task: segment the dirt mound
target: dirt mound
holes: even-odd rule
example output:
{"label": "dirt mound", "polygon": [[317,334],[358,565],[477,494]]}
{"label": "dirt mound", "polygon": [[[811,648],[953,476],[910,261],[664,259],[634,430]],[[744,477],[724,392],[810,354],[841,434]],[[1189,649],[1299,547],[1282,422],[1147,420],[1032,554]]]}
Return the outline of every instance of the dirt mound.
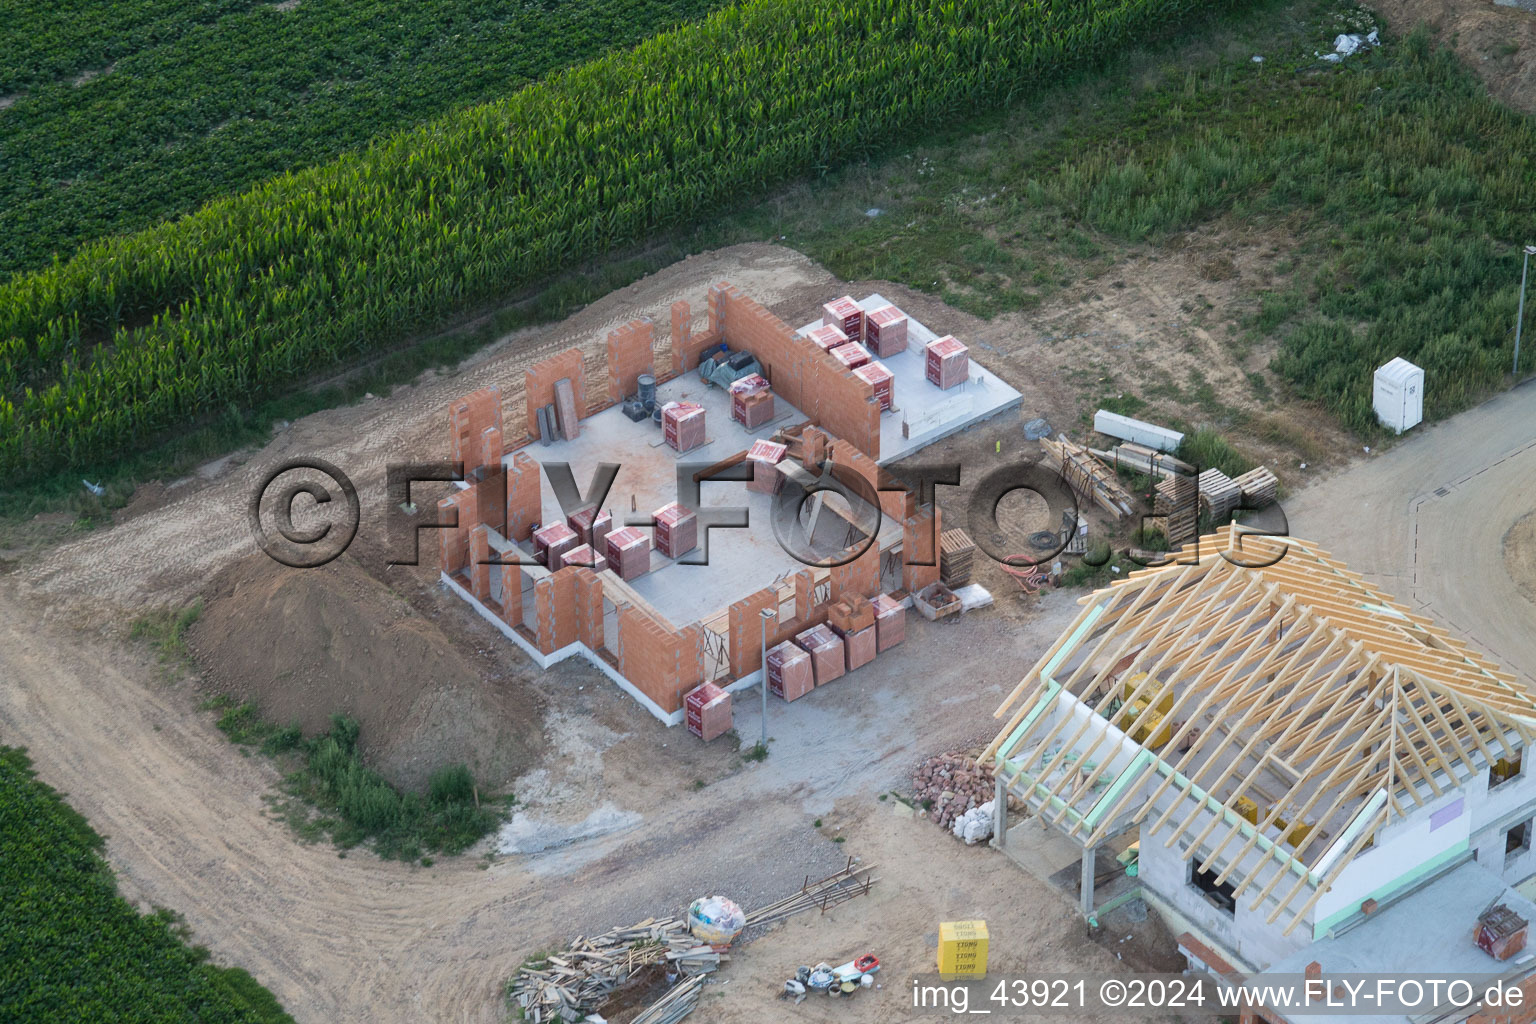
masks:
{"label": "dirt mound", "polygon": [[342,711],[359,721],[364,759],[397,785],[419,789],[431,771],[445,763],[465,761],[487,788],[504,787],[531,765],[542,742],[540,701],[516,683],[492,682],[439,628],[346,556],[320,569],[294,570],[257,553],[236,563],[216,577],[205,596],[205,611],[187,639],[210,690],[257,703],[264,717],[282,723],[297,721],[308,736],[327,729],[331,714]]}
{"label": "dirt mound", "polygon": [[1536,601],[1536,512],[1531,512],[1518,519],[1505,534],[1503,541],[1503,552],[1506,571],[1521,592],[1532,601]]}

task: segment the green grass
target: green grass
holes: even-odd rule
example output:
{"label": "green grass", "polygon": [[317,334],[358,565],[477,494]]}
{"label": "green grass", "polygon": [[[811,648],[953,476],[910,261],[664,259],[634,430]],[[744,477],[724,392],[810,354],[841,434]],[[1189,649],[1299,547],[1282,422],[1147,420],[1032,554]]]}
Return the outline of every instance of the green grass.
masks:
{"label": "green grass", "polygon": [[0,889],[6,905],[0,917],[0,1019],[17,1024],[56,1024],[68,1021],[108,1021],[130,1024],[293,1024],[274,997],[241,968],[220,968],[208,962],[208,950],[186,946],[175,915],[165,910],[144,916],[118,895],[114,875],[102,856],[103,840],[57,792],[36,780],[25,752],[0,746]]}
{"label": "green grass", "polygon": [[68,260],[0,284],[0,476],[13,481],[137,452],[175,428],[220,409],[270,398],[286,385],[384,349],[477,306],[746,197],[801,174],[849,161],[963,112],[1005,102],[1216,4],[1211,0],[1094,0],[1019,6],[1000,0],[890,4],[884,0],[748,0],[724,11],[540,81],[499,101],[461,110],[322,165],[276,177],[173,222],[85,245]]}
{"label": "green grass", "polygon": [[[189,212],[204,201],[368,144],[373,137],[425,121],[453,109],[509,94],[556,69],[581,62],[719,8],[725,0],[589,0],[528,3],[505,0],[416,0],[410,4],[370,0],[303,0],[291,11],[257,0],[89,0],[69,5],[26,3],[8,13],[0,33],[0,93],[17,99],[0,117],[0,152],[7,154],[0,184],[0,275],[45,264],[54,252],[66,258],[80,243]],[[77,85],[77,75],[112,69]]]}
{"label": "green grass", "polygon": [[766,760],[769,755],[769,748],[764,744],[759,742],[741,752],[741,760],[748,762],[760,762]]}
{"label": "green grass", "polygon": [[1213,430],[1206,428],[1186,434],[1176,454],[1179,458],[1194,465],[1200,470],[1215,468],[1230,477],[1236,477],[1254,467],[1254,463],[1240,453],[1222,436]]}
{"label": "green grass", "polygon": [[264,720],[253,703],[214,698],[204,702],[203,709],[221,712],[217,725],[233,742],[271,756],[286,755],[296,767],[287,778],[284,789],[291,799],[278,809],[301,836],[312,840],[326,835],[343,850],[366,843],[384,858],[419,862],[428,853],[458,854],[497,827],[511,798],[479,795],[472,773],[465,764],[445,765],[431,774],[424,794],[402,793],[365,765],[358,750],[359,728],[354,719],[334,714],[328,733],[306,740],[296,724],[283,727]]}
{"label": "green grass", "polygon": [[171,668],[183,667],[190,662],[190,652],[185,641],[185,633],[199,618],[204,607],[199,597],[182,609],[158,609],[136,619],[130,628],[130,638],[146,642],[157,651],[161,664]]}

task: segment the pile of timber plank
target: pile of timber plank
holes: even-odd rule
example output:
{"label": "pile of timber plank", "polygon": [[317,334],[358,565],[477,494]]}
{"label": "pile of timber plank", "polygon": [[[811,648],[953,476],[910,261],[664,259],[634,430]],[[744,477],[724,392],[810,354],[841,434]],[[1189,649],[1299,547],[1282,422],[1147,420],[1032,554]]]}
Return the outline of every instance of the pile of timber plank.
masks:
{"label": "pile of timber plank", "polygon": [[940,579],[947,588],[956,589],[970,584],[974,555],[975,545],[964,530],[957,528],[941,532]]}
{"label": "pile of timber plank", "polygon": [[1241,493],[1237,485],[1222,471],[1212,468],[1202,472],[1198,479],[1201,506],[1208,509],[1214,524],[1225,524],[1230,520],[1231,514],[1241,501]]}
{"label": "pile of timber plank", "polygon": [[657,1001],[634,1018],[630,1024],[676,1024],[689,1014],[697,1005],[704,982],[702,975],[685,979],[671,988]]}
{"label": "pile of timber plank", "polygon": [[689,932],[685,921],[677,917],[663,920],[650,919],[628,928],[615,929],[594,938],[577,938],[565,953],[550,955],[539,968],[525,963],[509,986],[510,997],[522,1009],[527,1020],[540,1024],[556,1020],[574,1021],[596,1011],[615,989],[644,968],[670,961],[684,975],[701,975],[716,970],[723,957],[714,947],[700,944]]}
{"label": "pile of timber plank", "polygon": [[1256,509],[1266,507],[1277,500],[1278,481],[1274,473],[1261,465],[1235,478],[1233,482],[1239,489],[1244,507]]}
{"label": "pile of timber plank", "polygon": [[1120,485],[1113,469],[1099,461],[1087,448],[1074,444],[1063,435],[1059,435],[1057,440],[1041,439],[1040,443],[1044,448],[1048,459],[1081,499],[1095,503],[1118,518],[1124,518],[1133,514],[1135,499]]}
{"label": "pile of timber plank", "polygon": [[1091,449],[1092,454],[1116,468],[1122,466],[1140,473],[1160,479],[1167,479],[1181,472],[1193,474],[1193,467],[1171,455],[1133,442],[1125,442],[1106,450]]}

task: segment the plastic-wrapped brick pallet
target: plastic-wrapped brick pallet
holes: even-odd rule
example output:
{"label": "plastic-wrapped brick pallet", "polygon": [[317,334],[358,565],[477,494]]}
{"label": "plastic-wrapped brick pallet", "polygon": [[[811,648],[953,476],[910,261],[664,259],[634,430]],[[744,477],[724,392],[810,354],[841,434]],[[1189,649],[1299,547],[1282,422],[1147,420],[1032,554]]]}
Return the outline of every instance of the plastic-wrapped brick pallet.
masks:
{"label": "plastic-wrapped brick pallet", "polygon": [[849,338],[837,326],[825,325],[809,330],[807,337],[820,348],[827,351],[840,347],[849,343]]}
{"label": "plastic-wrapped brick pallet", "polygon": [[926,376],[929,381],[942,389],[946,390],[964,382],[968,375],[968,348],[952,336],[944,336],[928,343],[926,350]]}
{"label": "plastic-wrapped brick pallet", "polygon": [[713,683],[705,683],[686,694],[685,701],[685,721],[689,730],[707,742],[729,731],[732,725],[731,696]]}
{"label": "plastic-wrapped brick pallet", "polygon": [[875,612],[875,622],[877,630],[877,651],[883,651],[902,642],[905,628],[905,609],[902,604],[887,594],[881,594],[871,599]]}
{"label": "plastic-wrapped brick pallet", "polygon": [[703,444],[706,438],[705,410],[697,403],[671,402],[661,408],[665,442],[678,452],[686,452]]}
{"label": "plastic-wrapped brick pallet", "polygon": [[843,296],[824,305],[823,323],[838,327],[850,341],[862,342],[864,333],[864,312],[851,296]]}
{"label": "plastic-wrapped brick pallet", "polygon": [[552,573],[561,567],[561,557],[563,553],[575,547],[580,543],[576,533],[567,523],[554,523],[535,532],[533,538],[535,558],[547,566]]}
{"label": "plastic-wrapped brick pallet", "polygon": [[867,351],[860,345],[851,342],[830,351],[831,355],[847,369],[854,370],[870,362],[870,357]]}
{"label": "plastic-wrapped brick pallet", "polygon": [[811,655],[791,642],[785,641],[769,650],[766,659],[769,687],[770,692],[788,702],[793,701],[811,691],[815,685],[815,681]]}
{"label": "plastic-wrapped brick pallet", "polygon": [[606,557],[610,568],[625,581],[630,581],[650,570],[650,542],[639,528],[625,527],[611,532],[605,537]]}
{"label": "plastic-wrapped brick pallet", "polygon": [[756,493],[773,494],[779,490],[784,479],[777,466],[785,457],[787,450],[785,445],[765,440],[756,440],[747,453],[746,462],[752,467],[753,477],[747,484],[748,490]]}
{"label": "plastic-wrapped brick pallet", "polygon": [[666,557],[675,559],[697,546],[697,517],[694,512],[676,501],[656,510],[653,516],[655,523],[654,533],[656,549]]}
{"label": "plastic-wrapped brick pallet", "polygon": [[893,305],[888,304],[867,312],[864,321],[865,332],[863,341],[881,358],[888,357],[906,349],[908,342],[908,318],[900,309]]}
{"label": "plastic-wrapped brick pallet", "polygon": [[880,404],[882,411],[891,411],[894,406],[894,375],[879,361],[871,361],[854,369],[854,375],[870,386],[874,397]]}
{"label": "plastic-wrapped brick pallet", "polygon": [[795,642],[811,655],[816,686],[823,685],[841,677],[846,671],[842,640],[827,626],[819,625],[795,635]]}

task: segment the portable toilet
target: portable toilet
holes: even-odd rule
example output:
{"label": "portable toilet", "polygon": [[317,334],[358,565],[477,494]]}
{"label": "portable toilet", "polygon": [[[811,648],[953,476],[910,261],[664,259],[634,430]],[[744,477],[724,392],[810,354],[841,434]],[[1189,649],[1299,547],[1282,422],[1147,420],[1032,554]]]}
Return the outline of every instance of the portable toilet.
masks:
{"label": "portable toilet", "polygon": [[1424,370],[1399,356],[1377,369],[1374,376],[1373,408],[1380,422],[1398,435],[1418,424],[1422,420]]}

